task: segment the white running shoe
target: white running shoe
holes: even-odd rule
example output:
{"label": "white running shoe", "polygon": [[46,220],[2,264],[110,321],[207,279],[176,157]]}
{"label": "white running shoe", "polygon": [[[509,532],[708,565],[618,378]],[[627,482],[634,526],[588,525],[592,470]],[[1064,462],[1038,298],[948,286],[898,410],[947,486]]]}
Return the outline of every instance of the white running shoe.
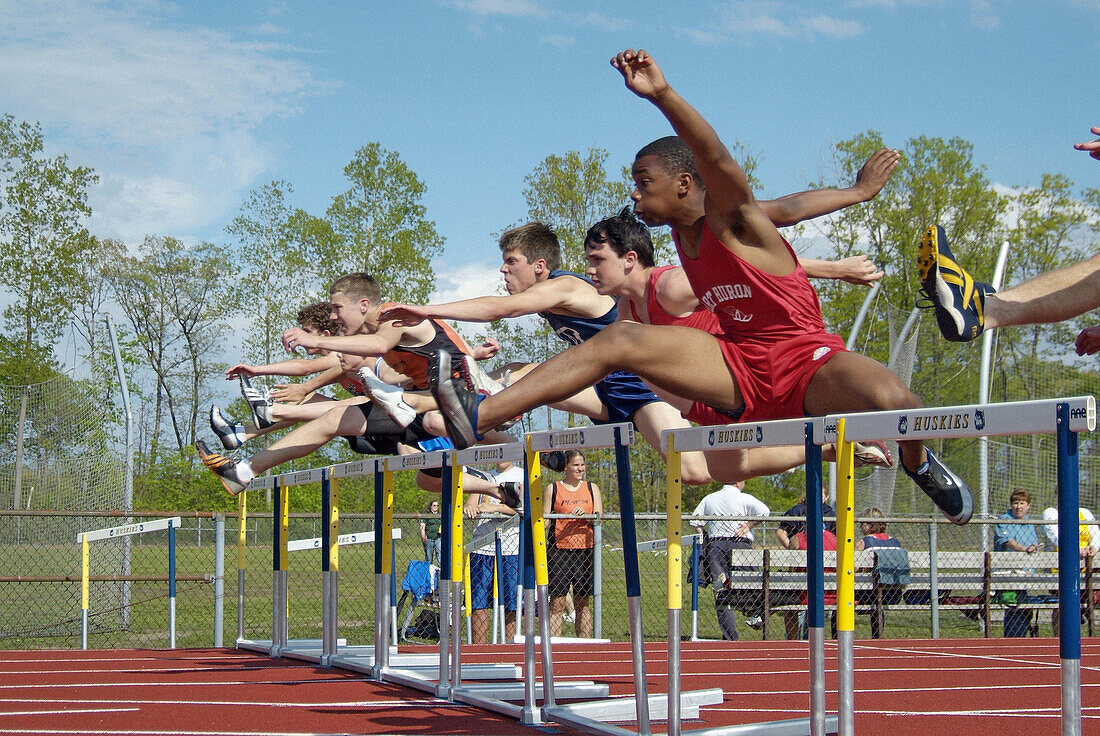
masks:
{"label": "white running shoe", "polygon": [[231,421],[224,416],[220,408],[215,405],[211,405],[209,419],[211,429],[219,438],[225,449],[230,450],[236,449],[246,442],[247,438],[243,424],[238,421]]}
{"label": "white running shoe", "polygon": [[389,384],[379,379],[370,367],[365,366],[359,369],[358,374],[371,399],[382,408],[395,423],[402,428],[408,427],[416,417],[417,413],[404,399],[404,390],[400,387]]}
{"label": "white running shoe", "polygon": [[254,425],[259,429],[266,429],[274,424],[271,411],[274,402],[267,389],[261,386],[253,386],[250,379],[241,373],[239,377],[241,394],[249,405]]}
{"label": "white running shoe", "polygon": [[883,442],[876,440],[853,443],[853,453],[856,467],[869,466],[888,468],[893,467],[894,461],[887,447]]}
{"label": "white running shoe", "polygon": [[479,362],[464,354],[461,361],[462,365],[458,367],[468,380],[468,388],[482,394],[493,395],[504,389],[504,385],[490,377],[480,366]]}

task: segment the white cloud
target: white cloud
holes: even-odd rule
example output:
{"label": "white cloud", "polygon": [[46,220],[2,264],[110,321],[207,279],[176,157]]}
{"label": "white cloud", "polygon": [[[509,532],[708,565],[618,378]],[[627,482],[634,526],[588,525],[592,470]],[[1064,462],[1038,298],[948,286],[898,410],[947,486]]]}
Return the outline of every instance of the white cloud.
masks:
{"label": "white cloud", "polygon": [[287,35],[289,32],[287,28],[273,23],[264,23],[252,28],[253,33],[265,35]]}
{"label": "white cloud", "polygon": [[433,264],[433,269],[436,275],[436,286],[430,298],[432,303],[444,303],[483,296],[498,295],[505,294],[503,278],[499,271],[500,262],[490,262],[470,263],[457,267],[436,260]]}
{"label": "white cloud", "polygon": [[575,46],[577,42],[576,38],[569,36],[558,34],[546,35],[539,40],[543,43],[563,49]]}
{"label": "white cloud", "polygon": [[723,11],[722,25],[726,30],[739,35],[761,35],[781,37],[789,37],[795,35],[791,27],[777,16],[782,9],[779,3],[763,1],[731,2]]}
{"label": "white cloud", "polygon": [[606,31],[613,32],[618,32],[627,30],[632,28],[636,25],[628,19],[622,18],[611,18],[595,12],[591,12],[577,20],[577,25],[591,25]]}
{"label": "white cloud", "polygon": [[858,21],[849,21],[841,20],[823,15],[810,18],[800,18],[798,24],[808,36],[824,36],[832,38],[848,38],[860,35],[866,32],[866,27]]}
{"label": "white cloud", "polygon": [[727,41],[728,37],[722,34],[697,29],[687,28],[682,28],[677,31],[679,35],[687,37],[704,46],[718,45]]}
{"label": "white cloud", "polygon": [[[797,14],[800,6],[793,4],[785,4],[769,0],[746,0],[731,3],[722,10],[719,26],[726,33],[744,38],[749,37],[797,38],[810,39],[818,37],[837,38],[848,38],[860,35],[867,31],[860,21],[839,19],[828,15],[806,16]],[[697,30],[684,33],[704,44],[713,44],[721,41],[723,37],[711,30]]]}
{"label": "white cloud", "polygon": [[457,9],[481,16],[500,15],[519,17],[536,17],[547,15],[536,3],[529,0],[454,0],[454,5]]}
{"label": "white cloud", "polygon": [[0,3],[0,86],[5,92],[5,109],[21,119],[41,121],[50,148],[67,152],[73,164],[92,165],[100,176],[101,186],[91,193],[97,233],[134,242],[148,232],[166,233],[165,227],[196,228],[220,218],[277,155],[262,140],[259,129],[268,120],[295,115],[305,97],[330,90],[309,66],[293,58],[300,51],[269,42],[257,42],[211,28],[167,24],[172,14],[153,4],[105,5],[76,2]]}

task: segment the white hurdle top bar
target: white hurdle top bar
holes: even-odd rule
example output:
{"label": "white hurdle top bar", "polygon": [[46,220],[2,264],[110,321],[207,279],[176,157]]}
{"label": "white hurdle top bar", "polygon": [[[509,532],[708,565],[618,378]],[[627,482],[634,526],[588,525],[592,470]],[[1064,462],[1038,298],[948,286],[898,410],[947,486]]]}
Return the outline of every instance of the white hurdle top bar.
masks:
{"label": "white hurdle top bar", "polygon": [[[675,444],[677,452],[692,451],[708,451],[726,449],[796,445],[805,445],[805,425],[809,422],[813,424],[813,442],[818,445],[835,440],[835,420],[829,425],[825,417],[808,417],[804,418],[759,422],[748,422],[717,426],[696,427],[661,431],[661,449],[667,451],[669,435],[675,435]],[[831,426],[831,433],[826,432],[826,425]]]}
{"label": "white hurdle top bar", "polygon": [[509,461],[516,462],[522,462],[525,454],[523,444],[518,442],[493,445],[475,446],[456,452],[454,456],[454,465],[459,466]]}
{"label": "white hurdle top bar", "polygon": [[[375,537],[374,530],[356,533],[338,535],[338,546],[374,543]],[[287,543],[288,552],[298,551],[308,549],[320,549],[323,538],[318,537],[310,539],[294,540]],[[392,539],[397,540],[402,538],[401,528],[393,528],[392,533]]]}
{"label": "white hurdle top bar", "polygon": [[910,410],[831,415],[825,418],[828,425],[835,426],[839,418],[845,418],[845,440],[851,442],[869,440],[926,440],[948,438],[1034,434],[1048,434],[1057,431],[1057,405],[1064,403],[1069,407],[1070,432],[1094,431],[1096,424],[1096,404],[1093,396],[1080,396],[1071,398],[927,408]]}
{"label": "white hurdle top bar", "polygon": [[630,447],[634,442],[634,430],[632,422],[614,424],[577,427],[564,430],[552,430],[529,433],[531,451],[539,451],[581,449],[592,447],[612,447],[615,443],[615,428],[622,429],[623,444]]}
{"label": "white hurdle top bar", "polygon": [[[280,474],[264,476],[253,479],[246,490],[272,489],[277,478],[282,487],[321,482],[324,468],[315,468],[310,470],[294,471]],[[359,477],[373,475],[379,462],[383,462],[384,458],[354,461],[331,466],[331,478],[342,478]]]}
{"label": "white hurdle top bar", "polygon": [[109,528],[80,533],[77,536],[77,542],[80,543],[85,540],[92,541],[115,538],[166,529],[170,527],[181,528],[181,517],[172,517],[152,521],[135,523]]}
{"label": "white hurdle top bar", "polygon": [[413,469],[431,469],[443,467],[446,458],[451,451],[437,450],[412,454],[391,456],[384,459],[386,471],[399,471]]}

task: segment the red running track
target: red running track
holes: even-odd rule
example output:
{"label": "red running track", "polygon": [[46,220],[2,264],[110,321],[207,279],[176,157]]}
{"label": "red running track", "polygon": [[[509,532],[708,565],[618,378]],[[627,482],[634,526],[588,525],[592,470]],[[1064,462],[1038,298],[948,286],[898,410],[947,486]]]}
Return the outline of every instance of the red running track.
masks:
{"label": "red running track", "polygon": [[[218,736],[233,734],[500,734],[577,733],[552,724],[533,729],[470,706],[447,703],[415,690],[372,682],[360,674],[233,650],[0,652],[0,734],[158,734]],[[970,736],[1035,736],[1060,733],[1060,671],[1055,639],[857,641],[854,649],[856,734],[940,734],[958,731]],[[701,721],[684,722],[683,730],[808,716],[806,642],[685,642],[682,649],[683,690],[720,687],[727,693],[722,704],[703,708]],[[556,680],[591,679],[609,684],[613,696],[629,697],[633,690],[629,644],[594,645],[557,645],[554,650]],[[1082,733],[1100,733],[1100,639],[1082,641]],[[463,647],[463,662],[522,662],[521,646]],[[647,683],[651,693],[666,691],[666,649],[662,643],[647,646]],[[836,712],[835,642],[826,643],[827,710]]]}

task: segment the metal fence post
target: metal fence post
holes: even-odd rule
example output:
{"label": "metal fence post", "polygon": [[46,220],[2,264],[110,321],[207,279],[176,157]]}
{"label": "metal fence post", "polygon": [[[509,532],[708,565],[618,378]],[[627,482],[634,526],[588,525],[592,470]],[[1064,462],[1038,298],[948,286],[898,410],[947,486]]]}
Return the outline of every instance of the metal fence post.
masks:
{"label": "metal fence post", "polygon": [[594,627],[593,636],[598,639],[602,638],[602,616],[603,604],[602,581],[602,519],[598,517],[594,519],[593,530],[594,554],[594,582],[593,609]]}
{"label": "metal fence post", "polygon": [[215,526],[215,556],[214,589],[214,647],[219,648],[223,646],[224,612],[224,566],[225,544],[225,517],[221,514],[214,514]]}

